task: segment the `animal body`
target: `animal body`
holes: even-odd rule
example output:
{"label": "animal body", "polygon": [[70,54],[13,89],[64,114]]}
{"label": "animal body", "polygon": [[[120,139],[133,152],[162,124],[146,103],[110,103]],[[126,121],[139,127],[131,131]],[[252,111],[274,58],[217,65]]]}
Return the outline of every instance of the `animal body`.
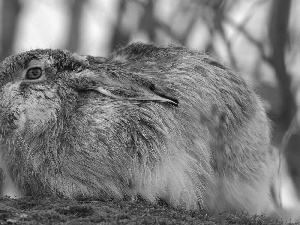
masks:
{"label": "animal body", "polygon": [[172,205],[192,209],[203,208],[219,212],[227,210],[246,211],[252,214],[273,214],[276,209],[276,179],[279,162],[279,154],[270,144],[270,125],[260,99],[243,79],[227,67],[202,52],[191,51],[181,47],[172,46],[162,47],[151,44],[135,43],[119,49],[106,58],[83,56],[61,50],[33,50],[6,58],[0,65],[0,149],[3,165],[22,195],[38,195],[63,196],[72,198],[83,197],[100,197],[109,196],[117,198],[139,195],[153,202],[161,198]]}

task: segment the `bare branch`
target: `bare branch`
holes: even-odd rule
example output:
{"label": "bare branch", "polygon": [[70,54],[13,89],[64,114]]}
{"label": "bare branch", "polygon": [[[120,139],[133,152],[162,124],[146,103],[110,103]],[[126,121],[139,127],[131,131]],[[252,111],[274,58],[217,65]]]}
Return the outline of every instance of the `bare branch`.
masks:
{"label": "bare branch", "polygon": [[[154,17],[152,22],[153,22],[155,27],[159,28],[163,31],[170,37],[174,40],[173,41],[179,44],[182,44],[180,40],[178,39],[178,35],[172,31],[172,29],[166,24],[158,19]],[[139,5],[143,8],[146,9],[147,7],[146,3],[143,2],[138,0],[129,0]]]}
{"label": "bare branch", "polygon": [[265,53],[263,44],[258,40],[256,39],[252,36],[250,34],[245,28],[244,25],[244,23],[238,24],[230,18],[226,16],[223,17],[223,18],[225,22],[232,26],[234,28],[241,33],[242,33],[247,40],[254,45],[255,45],[258,50],[259,51],[262,58],[262,59],[272,66],[273,66],[273,64],[270,56]]}

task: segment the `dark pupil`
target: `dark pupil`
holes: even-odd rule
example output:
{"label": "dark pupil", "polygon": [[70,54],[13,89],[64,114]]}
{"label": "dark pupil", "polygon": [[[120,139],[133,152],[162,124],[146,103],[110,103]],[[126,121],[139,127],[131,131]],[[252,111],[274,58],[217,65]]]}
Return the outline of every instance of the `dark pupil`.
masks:
{"label": "dark pupil", "polygon": [[37,79],[41,77],[42,73],[42,72],[41,68],[35,67],[37,68],[29,68],[31,69],[27,70],[26,77],[28,79]]}

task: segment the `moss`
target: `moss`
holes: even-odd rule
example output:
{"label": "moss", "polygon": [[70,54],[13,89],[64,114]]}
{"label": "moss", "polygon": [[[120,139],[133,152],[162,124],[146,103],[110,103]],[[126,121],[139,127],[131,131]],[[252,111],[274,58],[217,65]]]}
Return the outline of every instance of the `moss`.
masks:
{"label": "moss", "polygon": [[228,224],[267,225],[279,225],[284,223],[278,221],[274,221],[263,216],[250,216],[245,213],[237,214],[225,213],[221,215],[214,215],[203,210],[190,212],[180,209],[169,207],[164,204],[154,205],[143,200],[131,201],[132,200],[120,201],[112,200],[108,201],[94,200],[76,201],[68,199],[60,199],[46,198],[42,199],[30,197],[16,199],[6,198],[0,198],[0,225],[9,224],[89,224],[158,224],[162,225],[177,224],[192,224],[203,225]]}

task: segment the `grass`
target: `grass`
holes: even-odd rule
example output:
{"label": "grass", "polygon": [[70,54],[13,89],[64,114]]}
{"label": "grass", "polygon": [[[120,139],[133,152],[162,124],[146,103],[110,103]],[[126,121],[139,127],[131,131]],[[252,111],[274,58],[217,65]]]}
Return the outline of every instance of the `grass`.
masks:
{"label": "grass", "polygon": [[262,216],[250,216],[245,213],[240,214],[226,213],[219,215],[214,215],[203,210],[188,212],[181,209],[176,209],[161,203],[155,205],[140,199],[136,201],[126,200],[123,201],[111,200],[104,201],[100,200],[86,200],[78,201],[67,199],[41,198],[26,197],[18,199],[13,199],[8,197],[0,198],[0,225],[5,224],[75,224],[136,224],[159,224],[163,225],[172,224],[186,224],[209,225],[221,224],[224,225],[228,224],[267,225],[276,225],[283,224],[282,222],[269,219]]}

